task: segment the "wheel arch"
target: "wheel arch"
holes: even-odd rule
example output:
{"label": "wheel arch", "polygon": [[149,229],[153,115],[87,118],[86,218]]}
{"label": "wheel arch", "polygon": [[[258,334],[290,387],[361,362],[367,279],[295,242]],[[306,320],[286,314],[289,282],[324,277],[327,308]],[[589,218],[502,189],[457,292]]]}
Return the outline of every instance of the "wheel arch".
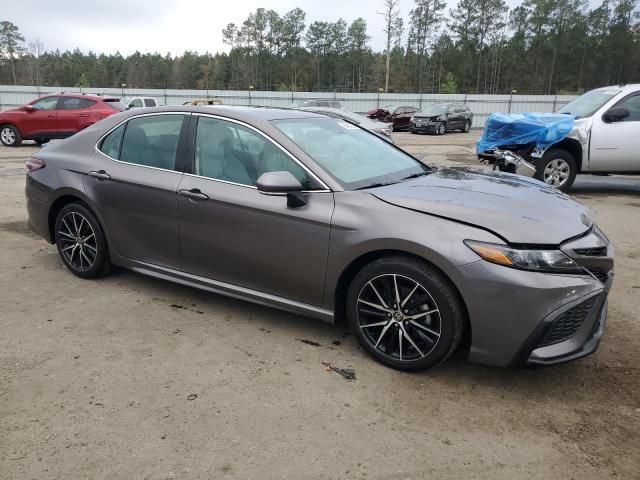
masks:
{"label": "wheel arch", "polygon": [[564,138],[564,139],[548,148],[545,153],[555,149],[563,150],[571,154],[574,159],[576,163],[578,173],[582,172],[583,158],[583,153],[582,146],[578,140],[570,138]]}
{"label": "wheel arch", "polygon": [[58,192],[58,194],[51,204],[48,211],[48,231],[50,244],[55,242],[55,223],[58,213],[67,205],[71,203],[80,203],[92,213],[98,222],[103,233],[108,246],[110,245],[107,232],[100,216],[95,207],[84,194],[76,190],[70,189],[65,189]]}
{"label": "wheel arch", "polygon": [[467,346],[470,344],[472,332],[468,309],[465,301],[460,291],[449,275],[441,268],[433,262],[422,256],[404,250],[394,249],[379,249],[366,252],[355,258],[344,268],[338,278],[334,292],[334,300],[335,322],[346,320],[346,302],[348,290],[351,283],[359,271],[372,262],[385,257],[402,257],[419,261],[425,263],[440,273],[444,279],[445,278],[456,293],[461,304],[464,314],[464,334],[461,344]]}

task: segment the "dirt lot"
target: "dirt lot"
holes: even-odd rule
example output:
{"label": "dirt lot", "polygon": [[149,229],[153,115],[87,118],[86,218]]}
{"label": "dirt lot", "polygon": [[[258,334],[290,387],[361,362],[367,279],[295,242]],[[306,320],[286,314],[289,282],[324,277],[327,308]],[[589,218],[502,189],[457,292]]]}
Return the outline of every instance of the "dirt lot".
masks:
{"label": "dirt lot", "polygon": [[[433,372],[405,374],[385,368],[368,358],[342,325],[331,325],[120,271],[98,281],[83,281],[66,272],[54,248],[32,234],[26,225],[23,162],[36,148],[28,146],[17,149],[0,148],[0,329],[0,479],[37,479],[363,478],[375,479],[472,478],[562,478],[591,479],[640,477],[640,240],[640,179],[617,177],[579,179],[574,196],[597,212],[597,221],[617,245],[616,283],[610,297],[609,325],[597,354],[572,364],[538,370],[508,370],[472,365],[461,354]],[[474,164],[472,135],[453,134],[442,137],[418,137],[400,133],[397,140],[413,153],[438,164]],[[322,362],[355,369],[357,380],[349,381],[326,369]]]}

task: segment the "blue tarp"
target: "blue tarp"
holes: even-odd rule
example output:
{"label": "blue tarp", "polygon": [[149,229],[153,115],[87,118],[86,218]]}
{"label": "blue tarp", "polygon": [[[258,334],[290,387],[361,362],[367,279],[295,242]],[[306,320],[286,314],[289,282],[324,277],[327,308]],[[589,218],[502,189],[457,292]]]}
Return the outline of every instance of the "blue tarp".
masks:
{"label": "blue tarp", "polygon": [[518,113],[514,114],[494,113],[487,118],[483,135],[477,142],[477,153],[483,153],[502,146],[535,144],[537,148],[544,149],[566,137],[570,132],[574,123],[574,117],[566,114],[542,113]]}

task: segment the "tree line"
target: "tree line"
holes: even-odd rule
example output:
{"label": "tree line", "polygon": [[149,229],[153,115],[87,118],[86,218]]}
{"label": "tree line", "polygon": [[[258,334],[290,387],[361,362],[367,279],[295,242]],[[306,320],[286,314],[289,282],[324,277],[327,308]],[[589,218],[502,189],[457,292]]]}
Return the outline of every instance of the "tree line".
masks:
{"label": "tree line", "polygon": [[[260,7],[239,24],[230,23],[221,31],[222,40],[229,48],[229,52],[209,53],[186,52],[177,56],[136,52],[128,56],[90,52],[49,50],[37,39],[27,41],[13,22],[0,21],[0,84],[95,87],[159,88],[355,92],[496,93],[516,92],[537,94],[574,93],[609,84],[640,82],[640,30],[638,0],[606,0],[592,9],[587,0],[526,0],[510,10],[504,0],[459,0],[454,8],[447,9],[445,0],[378,0],[380,9],[376,12],[384,17],[384,50],[375,52],[370,46],[371,36],[365,19],[306,22],[306,14],[300,7],[284,13]],[[411,2],[407,23],[403,19],[402,4]]]}

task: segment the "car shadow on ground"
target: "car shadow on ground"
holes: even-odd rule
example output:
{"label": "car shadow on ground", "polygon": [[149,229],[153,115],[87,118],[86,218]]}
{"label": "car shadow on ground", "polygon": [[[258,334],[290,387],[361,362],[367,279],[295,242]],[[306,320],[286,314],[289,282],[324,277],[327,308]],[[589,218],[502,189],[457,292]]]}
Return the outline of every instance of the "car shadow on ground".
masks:
{"label": "car shadow on ground", "polygon": [[640,177],[634,178],[619,176],[599,176],[581,175],[578,176],[569,193],[571,195],[577,195],[582,196],[591,194],[610,195],[627,195],[640,196]]}
{"label": "car shadow on ground", "polygon": [[[236,299],[183,286],[117,268],[101,281],[114,283],[141,294],[155,302],[165,302],[166,308],[175,311],[176,323],[186,330],[193,318],[200,318],[196,322],[211,322],[246,331],[243,335],[250,336],[257,330],[273,332],[274,349],[288,343],[287,348],[310,349],[305,361],[315,361],[318,353],[324,359],[330,359],[334,356],[357,373],[366,372],[365,377],[381,374],[392,377],[393,382],[401,382],[406,388],[421,389],[478,389],[491,397],[507,395],[528,402],[556,400],[561,402],[580,397],[585,393],[566,388],[575,384],[577,379],[587,376],[597,378],[611,375],[611,371],[593,369],[593,363],[586,360],[545,368],[504,368],[475,364],[468,361],[464,346],[443,364],[431,370],[418,372],[400,372],[383,366],[367,355],[350,332],[344,320],[333,324]],[[203,314],[197,317],[181,315],[190,311]],[[324,368],[319,360],[317,368]],[[325,349],[342,351],[333,353]]]}

